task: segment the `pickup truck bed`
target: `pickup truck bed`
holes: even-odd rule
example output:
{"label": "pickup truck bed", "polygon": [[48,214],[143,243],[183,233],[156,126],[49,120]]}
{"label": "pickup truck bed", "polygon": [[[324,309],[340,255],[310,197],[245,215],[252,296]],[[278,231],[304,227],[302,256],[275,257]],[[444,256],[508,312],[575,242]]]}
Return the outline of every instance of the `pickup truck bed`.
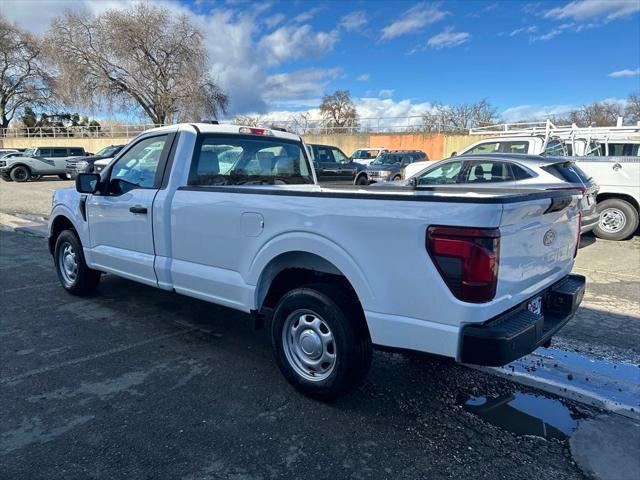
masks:
{"label": "pickup truck bed", "polygon": [[[161,135],[164,144],[153,174],[139,173],[150,186],[121,189],[122,178],[133,179],[120,165],[132,165],[135,146],[125,148],[99,176],[79,175],[77,189],[56,191],[50,222],[50,245],[63,286],[73,294],[94,290],[102,271],[253,314],[258,320],[270,322],[276,360],[287,380],[306,394],[327,399],[345,392],[363,378],[369,365],[371,345],[424,351],[482,364],[503,364],[549,341],[552,334],[572,316],[584,290],[584,278],[570,275],[579,236],[578,191],[523,191],[485,190],[463,194],[456,188],[317,186],[306,155],[299,137],[275,131],[265,140],[265,130],[246,127],[183,125],[148,132],[131,143],[150,142]],[[93,281],[86,290],[66,275],[67,263]],[[293,160],[301,162],[293,174],[285,175]],[[223,167],[232,155],[236,163],[223,173]],[[248,175],[246,171],[259,165],[263,173]],[[568,293],[566,282],[579,286]],[[265,155],[287,149],[286,155]],[[299,184],[282,184],[293,178]]]}

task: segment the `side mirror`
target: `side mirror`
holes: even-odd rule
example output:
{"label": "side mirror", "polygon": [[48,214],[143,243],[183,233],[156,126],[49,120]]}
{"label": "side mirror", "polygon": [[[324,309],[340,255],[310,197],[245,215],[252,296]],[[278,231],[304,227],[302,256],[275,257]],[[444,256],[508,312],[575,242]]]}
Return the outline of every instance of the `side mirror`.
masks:
{"label": "side mirror", "polygon": [[100,175],[93,173],[81,173],[76,176],[76,190],[80,193],[92,194],[97,191],[100,183]]}
{"label": "side mirror", "polygon": [[453,157],[457,156],[457,152],[455,151],[454,151],[451,153],[451,157]]}

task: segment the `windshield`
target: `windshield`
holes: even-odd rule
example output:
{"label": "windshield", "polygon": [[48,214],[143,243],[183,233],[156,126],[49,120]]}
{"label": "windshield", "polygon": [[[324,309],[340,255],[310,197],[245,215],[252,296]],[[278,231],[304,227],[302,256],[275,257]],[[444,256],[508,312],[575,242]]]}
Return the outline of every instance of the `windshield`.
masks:
{"label": "windshield", "polygon": [[399,158],[395,155],[389,154],[382,154],[372,162],[372,165],[392,165],[399,162]]}
{"label": "windshield", "polygon": [[566,162],[564,163],[559,163],[541,167],[541,168],[559,179],[570,183],[581,184],[588,186],[591,179],[584,171],[573,162]]}
{"label": "windshield", "polygon": [[122,147],[114,146],[107,146],[99,151],[96,155],[97,156],[107,157],[111,157],[117,153],[121,148]]}
{"label": "windshield", "polygon": [[353,153],[351,158],[358,159],[374,159],[377,157],[378,151],[376,150],[357,150]]}

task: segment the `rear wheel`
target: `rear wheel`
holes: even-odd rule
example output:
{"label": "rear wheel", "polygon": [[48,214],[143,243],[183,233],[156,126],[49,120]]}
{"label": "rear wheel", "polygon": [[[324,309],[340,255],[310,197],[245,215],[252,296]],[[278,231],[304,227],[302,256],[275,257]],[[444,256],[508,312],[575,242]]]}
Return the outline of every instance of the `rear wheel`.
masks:
{"label": "rear wheel", "polygon": [[57,275],[63,287],[70,293],[74,295],[83,296],[89,295],[93,293],[97,287],[101,276],[101,272],[89,268],[86,264],[84,257],[81,243],[74,231],[70,230],[64,230],[57,238],[54,251],[54,258]]}
{"label": "rear wheel", "polygon": [[355,184],[358,185],[367,185],[368,183],[368,181],[366,175],[359,175],[361,176],[357,177]]}
{"label": "rear wheel", "polygon": [[624,200],[616,198],[610,198],[599,202],[597,206],[600,217],[599,222],[594,230],[594,234],[599,238],[617,241],[626,239],[633,235],[638,227],[639,221],[638,211],[628,202]]}
{"label": "rear wheel", "polygon": [[401,180],[401,176],[399,175],[397,175],[393,177],[392,181],[399,181]]}
{"label": "rear wheel", "polygon": [[25,182],[30,179],[31,175],[30,171],[27,167],[22,165],[18,165],[11,170],[10,175],[11,179],[16,182]]}
{"label": "rear wheel", "polygon": [[60,174],[59,173],[58,178],[62,180],[67,180],[71,178],[70,175],[65,173],[66,174]]}
{"label": "rear wheel", "polygon": [[322,400],[330,400],[345,394],[363,381],[370,367],[372,355],[371,341],[361,309],[338,289],[326,284],[315,284],[307,287],[295,289],[285,294],[280,300],[275,310],[271,328],[272,346],[277,364],[285,378],[300,392],[310,397]]}

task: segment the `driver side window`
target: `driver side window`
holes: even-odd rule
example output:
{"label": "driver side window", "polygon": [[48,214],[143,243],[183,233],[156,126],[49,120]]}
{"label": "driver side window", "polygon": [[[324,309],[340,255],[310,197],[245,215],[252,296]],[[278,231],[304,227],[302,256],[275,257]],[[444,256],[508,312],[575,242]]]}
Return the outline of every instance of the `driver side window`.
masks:
{"label": "driver side window", "polygon": [[462,161],[452,161],[431,170],[423,174],[419,178],[419,185],[444,185],[457,183],[459,174],[461,173]]}
{"label": "driver side window", "polygon": [[110,181],[114,193],[122,193],[137,188],[154,188],[156,176],[161,155],[167,139],[167,135],[156,136],[142,140],[129,149],[124,155],[120,157],[111,170]]}

